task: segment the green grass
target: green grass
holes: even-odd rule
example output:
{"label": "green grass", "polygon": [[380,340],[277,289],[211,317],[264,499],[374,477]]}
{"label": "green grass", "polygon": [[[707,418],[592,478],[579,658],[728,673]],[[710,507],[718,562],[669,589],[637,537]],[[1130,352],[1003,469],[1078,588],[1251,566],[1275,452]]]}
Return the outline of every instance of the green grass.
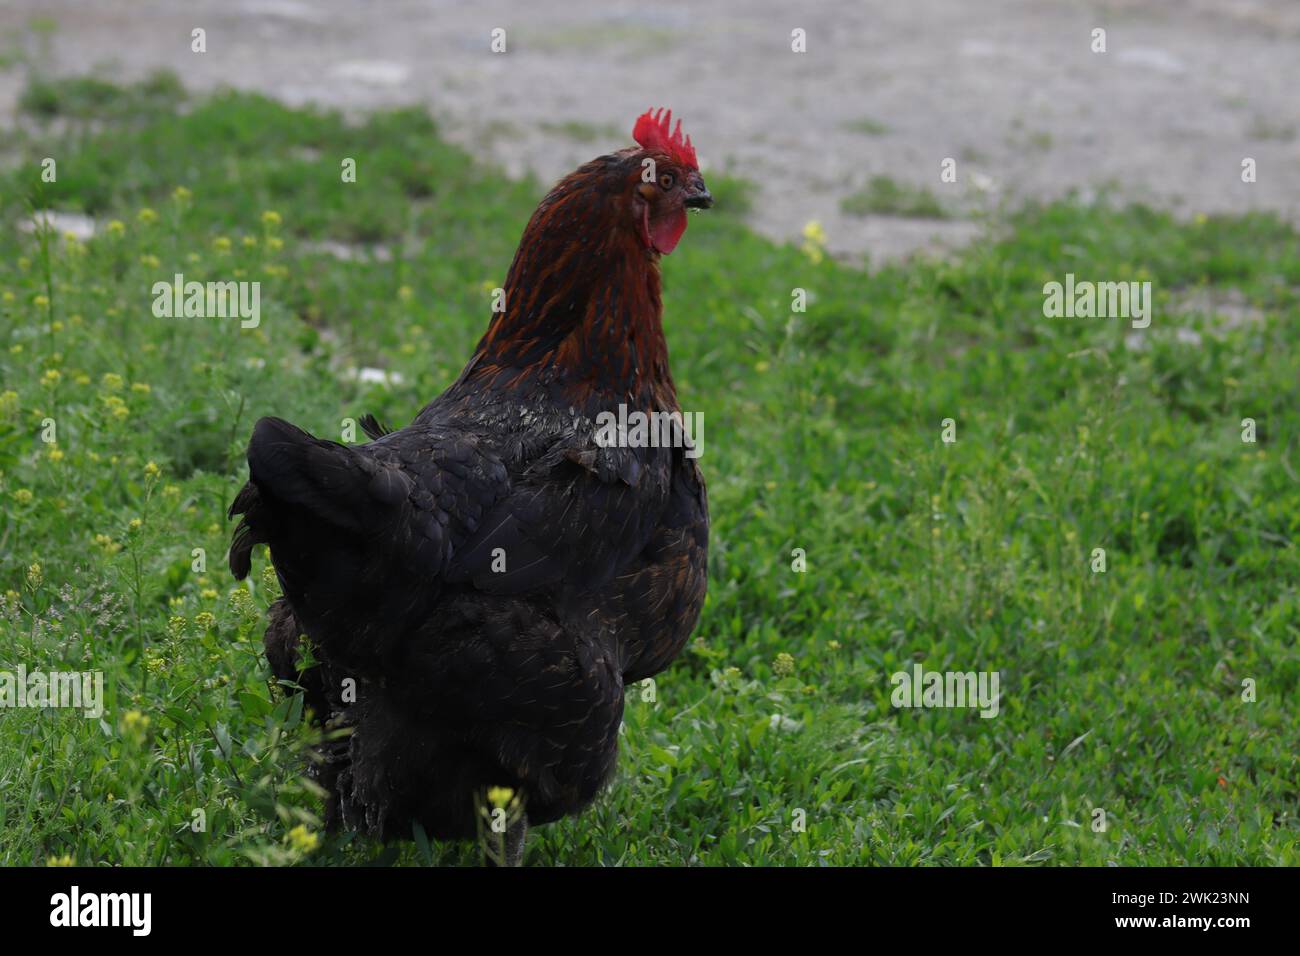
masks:
{"label": "green grass", "polygon": [[1268,117],[1257,116],[1251,121],[1246,134],[1253,140],[1267,141],[1271,140],[1283,142],[1290,142],[1296,138],[1296,127],[1290,124],[1278,122]]}
{"label": "green grass", "polygon": [[847,214],[856,216],[877,215],[937,219],[948,218],[948,213],[933,193],[927,189],[899,182],[886,175],[872,176],[865,187],[845,197],[841,202],[841,210]]}
{"label": "green grass", "polygon": [[[722,181],[715,213],[697,217],[664,268],[666,324],[683,407],[702,413],[713,526],[709,599],[692,645],[653,687],[629,689],[618,777],[588,814],[537,830],[528,861],[540,864],[1296,864],[1299,803],[1296,430],[1300,427],[1300,237],[1267,215],[1183,224],[1160,212],[1067,204],[1025,211],[955,259],[862,272],[752,234],[724,200],[743,189]],[[101,134],[70,129],[68,142],[32,145],[28,163],[0,180],[0,668],[103,670],[107,705],[101,721],[65,711],[10,710],[0,714],[0,863],[474,862],[472,846],[381,845],[318,832],[321,801],[301,776],[309,732],[293,689],[274,685],[260,653],[261,612],[274,593],[256,564],[249,592],[227,577],[225,508],[243,479],[242,448],[257,416],[276,413],[324,436],[367,411],[398,425],[454,379],[482,330],[520,232],[545,186],[510,182],[446,144],[420,112],[379,114],[361,125],[232,94]],[[1096,280],[1150,279],[1158,302],[1145,350],[1126,348],[1123,320],[1044,320],[1041,287],[1068,272]],[[154,318],[150,284],[179,270],[188,277],[261,280],[263,323]],[[891,708],[889,675],[917,663],[937,669],[1001,671],[1001,714]],[[1172,316],[1170,301],[1199,286],[1236,289],[1266,317],[1228,329],[1209,315]],[[89,212],[101,227],[85,244],[16,230],[30,206]],[[311,251],[305,239],[385,244],[394,258],[341,261]],[[401,373],[401,385],[357,384],[344,370],[372,364]],[[39,184],[39,158],[59,156],[59,182]],[[1241,418],[1259,422],[1259,443],[1240,441]],[[791,314],[792,288],[809,291],[808,312]],[[340,161],[357,159],[358,182],[340,183]],[[39,441],[45,418],[57,423],[57,446]],[[1088,569],[1096,547],[1107,549],[1107,573]],[[940,441],[942,419],[956,420],[956,444]],[[807,573],[791,571],[792,549],[806,549]],[[1201,332],[1200,347],[1178,338],[1178,324]],[[1241,701],[1246,678],[1258,682],[1258,700]],[[1105,810],[1107,830],[1093,832],[1093,809]]]}
{"label": "green grass", "polygon": [[607,124],[599,124],[580,121],[568,120],[561,122],[540,122],[540,128],[547,132],[584,144],[590,143],[595,144],[613,141],[620,135],[620,131]]}
{"label": "green grass", "polygon": [[57,78],[37,78],[28,84],[19,100],[20,110],[39,118],[61,117],[86,120],[101,119],[122,120],[178,107],[185,99],[185,92],[173,73],[158,72],[135,84],[121,86],[93,76]]}
{"label": "green grass", "polygon": [[845,130],[868,136],[882,136],[890,131],[888,126],[882,122],[869,117],[866,117],[844,123]]}

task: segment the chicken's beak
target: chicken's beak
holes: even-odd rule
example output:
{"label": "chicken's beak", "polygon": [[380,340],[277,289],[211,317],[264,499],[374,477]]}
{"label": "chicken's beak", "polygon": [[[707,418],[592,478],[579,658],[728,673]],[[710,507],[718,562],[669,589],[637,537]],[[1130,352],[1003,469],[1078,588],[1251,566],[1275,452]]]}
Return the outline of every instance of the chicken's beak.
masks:
{"label": "chicken's beak", "polygon": [[709,209],[713,204],[713,198],[700,176],[696,175],[691,177],[685,196],[684,203],[685,207],[696,209]]}

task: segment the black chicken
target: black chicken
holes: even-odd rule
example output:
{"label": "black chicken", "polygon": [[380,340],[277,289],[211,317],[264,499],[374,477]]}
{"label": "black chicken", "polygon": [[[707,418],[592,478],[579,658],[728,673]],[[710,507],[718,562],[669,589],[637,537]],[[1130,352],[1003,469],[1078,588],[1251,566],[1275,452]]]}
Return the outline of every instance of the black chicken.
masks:
{"label": "black chicken", "polygon": [[[249,478],[229,511],[243,516],[233,538],[229,563],[237,579],[248,575],[253,546],[268,543],[283,593],[271,610],[264,648],[276,677],[300,683],[319,718],[352,731],[344,741],[323,748],[319,777],[330,793],[329,821],[387,839],[409,837],[416,822],[437,839],[472,838],[487,788],[510,787],[523,802],[506,839],[507,863],[521,860],[525,827],[579,812],[594,798],[614,768],[625,684],[657,674],[677,655],[695,625],[705,597],[708,523],[705,485],[681,427],[672,429],[676,447],[636,447],[600,438],[600,413],[680,413],[662,329],[659,262],[686,230],[686,209],[712,205],[689,140],[659,111],[637,119],[634,147],[588,162],[556,185],[532,216],[508,273],[504,302],[459,378],[404,428],[387,434],[370,418],[363,423],[373,442],[355,447],[322,440],[278,418],[258,421],[248,448]],[[300,672],[303,639],[319,665]]]}

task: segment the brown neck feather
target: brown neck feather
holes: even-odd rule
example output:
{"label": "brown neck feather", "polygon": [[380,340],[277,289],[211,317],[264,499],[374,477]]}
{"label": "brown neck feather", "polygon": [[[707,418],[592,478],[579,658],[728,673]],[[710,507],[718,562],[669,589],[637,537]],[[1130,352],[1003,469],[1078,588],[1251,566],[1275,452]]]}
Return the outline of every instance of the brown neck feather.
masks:
{"label": "brown neck feather", "polygon": [[588,399],[593,391],[640,406],[676,404],[663,329],[658,255],[647,250],[634,225],[630,196],[641,168],[629,151],[591,161],[560,182],[539,206],[525,230],[505,283],[504,311],[495,315],[472,360],[473,376],[485,375],[515,387],[528,379]]}

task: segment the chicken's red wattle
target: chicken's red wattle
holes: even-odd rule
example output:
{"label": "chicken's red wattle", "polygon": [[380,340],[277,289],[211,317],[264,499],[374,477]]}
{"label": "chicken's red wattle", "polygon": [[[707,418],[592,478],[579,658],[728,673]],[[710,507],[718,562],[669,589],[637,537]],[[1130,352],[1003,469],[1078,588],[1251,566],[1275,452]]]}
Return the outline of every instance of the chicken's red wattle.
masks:
{"label": "chicken's red wattle", "polygon": [[658,218],[650,220],[648,230],[652,244],[655,250],[662,254],[668,254],[672,253],[687,228],[687,215],[684,209],[678,209]]}

